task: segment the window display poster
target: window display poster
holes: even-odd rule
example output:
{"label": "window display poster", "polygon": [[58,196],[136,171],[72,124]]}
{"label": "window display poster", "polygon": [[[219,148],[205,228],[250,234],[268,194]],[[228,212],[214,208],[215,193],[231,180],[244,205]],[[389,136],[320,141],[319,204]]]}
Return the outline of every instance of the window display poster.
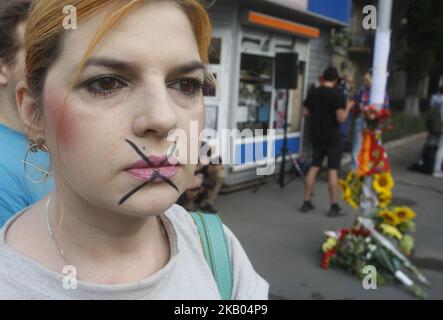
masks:
{"label": "window display poster", "polygon": [[283,128],[285,119],[286,103],[287,99],[287,95],[286,90],[276,90],[275,102],[274,107],[274,128],[277,129]]}

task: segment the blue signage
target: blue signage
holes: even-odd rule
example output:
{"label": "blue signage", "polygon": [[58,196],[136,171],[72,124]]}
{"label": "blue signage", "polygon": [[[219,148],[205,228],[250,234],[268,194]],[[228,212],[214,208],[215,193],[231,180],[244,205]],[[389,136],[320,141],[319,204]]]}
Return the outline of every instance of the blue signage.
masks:
{"label": "blue signage", "polygon": [[350,20],[351,12],[351,0],[308,0],[308,11],[333,19],[337,20],[346,24],[349,24]]}

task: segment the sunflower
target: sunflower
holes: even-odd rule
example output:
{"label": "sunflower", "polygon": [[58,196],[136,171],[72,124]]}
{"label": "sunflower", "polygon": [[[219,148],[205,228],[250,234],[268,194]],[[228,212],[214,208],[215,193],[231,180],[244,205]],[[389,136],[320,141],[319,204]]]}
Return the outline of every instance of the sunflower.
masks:
{"label": "sunflower", "polygon": [[352,192],[351,188],[347,187],[348,188],[344,189],[343,195],[343,199],[351,198],[352,196]]}
{"label": "sunflower", "polygon": [[354,171],[350,171],[347,176],[346,180],[347,184],[351,184],[357,177],[357,173]]}
{"label": "sunflower", "polygon": [[359,204],[355,201],[353,197],[348,197],[350,198],[345,199],[348,204],[354,209],[358,209],[359,208]]}
{"label": "sunflower", "polygon": [[380,208],[386,208],[391,204],[392,198],[392,194],[390,191],[386,191],[382,193],[379,193],[378,197],[379,203]]}
{"label": "sunflower", "polygon": [[393,226],[391,225],[385,224],[381,224],[380,227],[381,228],[383,233],[389,236],[397,238],[399,240],[400,240],[404,237],[403,236],[399,230]]}
{"label": "sunflower", "polygon": [[361,182],[357,175],[358,174],[354,171],[350,171],[346,179],[347,180],[339,180],[339,185],[343,192],[342,197],[352,208],[356,209],[359,207],[358,200],[360,196],[361,190]]}
{"label": "sunflower", "polygon": [[378,212],[378,216],[379,216],[384,219],[385,224],[388,224],[394,226],[398,225],[400,222],[396,215],[394,215],[394,213],[388,210],[384,209]]}
{"label": "sunflower", "polygon": [[345,191],[349,188],[347,182],[344,180],[339,180],[339,185],[343,191],[343,192],[347,192]]}
{"label": "sunflower", "polygon": [[386,172],[382,172],[384,173],[376,174],[374,176],[373,188],[379,193],[385,193],[383,192],[390,191],[394,186],[394,181],[391,174]]}
{"label": "sunflower", "polygon": [[416,213],[411,209],[408,207],[403,207],[398,207],[394,208],[393,212],[396,217],[399,221],[400,222],[402,222],[410,220],[416,217]]}
{"label": "sunflower", "polygon": [[348,188],[343,195],[343,199],[354,209],[357,209],[359,206],[358,201],[357,201],[355,196],[350,188]]}

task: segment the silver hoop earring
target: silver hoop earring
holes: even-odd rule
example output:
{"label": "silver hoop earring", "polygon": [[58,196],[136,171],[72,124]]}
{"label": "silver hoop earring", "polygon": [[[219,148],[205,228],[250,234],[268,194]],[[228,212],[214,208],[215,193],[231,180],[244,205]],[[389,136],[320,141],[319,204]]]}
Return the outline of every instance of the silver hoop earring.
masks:
{"label": "silver hoop earring", "polygon": [[[31,163],[28,159],[30,152],[35,153],[41,151],[49,154],[49,150],[44,144],[44,139],[38,139],[37,142],[33,142],[32,140],[23,160],[22,161],[24,164],[24,169],[27,179],[33,183],[41,183],[45,182],[50,175],[52,175],[52,163],[50,158],[49,160],[49,167],[47,170],[43,168],[38,165]],[[31,178],[28,171],[29,171],[28,166],[39,171],[42,173],[42,178],[38,180]]]}

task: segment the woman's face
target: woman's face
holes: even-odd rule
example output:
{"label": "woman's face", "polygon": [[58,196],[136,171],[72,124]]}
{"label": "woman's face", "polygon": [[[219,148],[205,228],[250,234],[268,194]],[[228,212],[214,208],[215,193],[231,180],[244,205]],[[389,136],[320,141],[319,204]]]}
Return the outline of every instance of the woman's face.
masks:
{"label": "woman's face", "polygon": [[[87,201],[95,207],[136,216],[145,216],[162,212],[171,206],[185,189],[193,174],[196,166],[179,157],[180,164],[175,166],[163,160],[174,143],[166,139],[171,129],[182,129],[189,134],[191,121],[198,121],[200,132],[204,119],[204,106],[201,91],[204,75],[195,35],[189,20],[180,7],[172,2],[158,1],[142,5],[128,16],[102,39],[90,57],[74,86],[64,107],[63,101],[70,88],[70,81],[101,21],[104,16],[96,16],[79,24],[77,30],[70,31],[65,38],[60,56],[51,67],[46,78],[43,95],[45,136],[52,155],[57,186]],[[188,141],[178,140],[177,147],[181,150],[187,150]]]}

